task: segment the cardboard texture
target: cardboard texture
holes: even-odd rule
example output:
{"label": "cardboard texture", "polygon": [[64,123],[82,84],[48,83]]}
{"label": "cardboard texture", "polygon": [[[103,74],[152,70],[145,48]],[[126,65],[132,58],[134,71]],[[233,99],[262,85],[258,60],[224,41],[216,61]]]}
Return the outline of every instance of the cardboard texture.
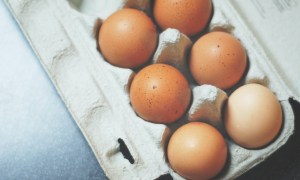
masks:
{"label": "cardboard texture", "polygon": [[[132,70],[115,67],[107,63],[97,49],[96,35],[102,21],[115,11],[125,6],[138,8],[149,12],[149,1],[131,1],[119,0],[112,2],[108,0],[97,1],[79,0],[71,0],[67,1],[53,0],[40,1],[34,0],[6,0],[7,5],[15,17],[32,47],[37,55],[92,149],[102,168],[110,179],[155,179],[165,174],[169,174],[175,179],[183,179],[171,169],[166,160],[166,155],[164,150],[168,138],[174,129],[185,122],[184,118],[193,120],[202,118],[197,116],[198,108],[208,109],[206,116],[211,117],[218,125],[221,115],[221,108],[228,95],[223,91],[209,85],[194,87],[194,105],[183,119],[171,126],[150,123],[143,120],[136,115],[130,105],[128,90],[128,85],[134,74]],[[241,147],[228,140],[229,156],[227,164],[218,178],[225,179],[232,179],[242,174],[261,162],[279,148],[284,145],[294,130],[294,115],[288,100],[291,96],[299,100],[299,83],[295,84],[294,78],[290,77],[291,73],[285,70],[286,66],[291,66],[292,63],[278,64],[283,55],[279,56],[271,50],[265,51],[265,47],[274,47],[256,38],[257,34],[247,26],[256,20],[245,18],[241,9],[246,9],[247,5],[238,2],[226,0],[214,0],[214,14],[208,30],[224,29],[240,39],[248,54],[249,69],[242,83],[260,83],[271,89],[277,96],[283,109],[284,123],[281,133],[274,142],[262,149],[254,150],[248,150]],[[158,48],[154,56],[154,62],[166,62],[170,56],[176,60],[173,65],[185,73],[186,69],[184,62],[186,50],[191,44],[191,40],[177,30],[169,29],[161,33]],[[289,62],[294,62],[296,58],[291,58]],[[270,54],[276,56],[276,58],[270,58]],[[299,65],[299,61],[294,63]]]}

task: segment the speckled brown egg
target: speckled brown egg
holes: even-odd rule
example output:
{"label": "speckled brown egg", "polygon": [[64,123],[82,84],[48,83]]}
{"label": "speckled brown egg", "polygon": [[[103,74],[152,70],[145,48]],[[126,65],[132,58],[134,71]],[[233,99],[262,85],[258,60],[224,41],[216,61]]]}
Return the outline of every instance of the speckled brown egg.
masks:
{"label": "speckled brown egg", "polygon": [[184,177],[188,179],[193,179],[197,180],[202,179],[211,179],[217,175],[223,168],[226,162],[227,156],[227,145],[222,135],[213,127],[205,123],[199,122],[193,122],[182,126],[174,132],[169,141],[167,151],[168,159],[172,168],[179,174]]}
{"label": "speckled brown egg", "polygon": [[246,69],[247,63],[247,58],[246,53],[241,43],[234,37],[230,34],[225,32],[210,32],[197,40],[193,46],[191,51],[190,58],[190,70],[192,75],[196,81],[200,84],[210,84],[218,87],[222,89],[227,89],[239,82],[243,75]]}
{"label": "speckled brown egg", "polygon": [[146,14],[139,10],[126,8],[118,11],[113,14],[107,19],[104,22],[100,29],[99,36],[99,44],[100,50],[103,55],[108,62],[116,66],[127,68],[135,68],[140,66],[146,63],[152,56],[157,46],[158,36],[155,24],[152,21]]}
{"label": "speckled brown egg", "polygon": [[175,121],[182,117],[186,111],[190,103],[191,97],[191,91],[188,82],[181,72],[175,68],[169,65],[163,64],[152,64],[144,68],[137,73],[132,81],[130,88],[130,98],[132,106],[136,113],[145,120],[148,121],[158,123],[170,123]]}
{"label": "speckled brown egg", "polygon": [[175,28],[179,30],[183,33],[189,36],[192,36],[204,30],[210,19],[212,12],[212,4],[211,0],[155,0],[153,7],[153,14],[156,21],[160,27],[164,30],[168,28]]}
{"label": "speckled brown egg", "polygon": [[240,87],[230,95],[225,110],[225,118],[224,122],[227,132],[232,139],[238,144],[246,148],[260,148],[265,146],[274,140],[280,131],[282,124],[282,110],[280,104],[275,96],[272,91],[265,87],[261,85],[257,84],[249,84]]}

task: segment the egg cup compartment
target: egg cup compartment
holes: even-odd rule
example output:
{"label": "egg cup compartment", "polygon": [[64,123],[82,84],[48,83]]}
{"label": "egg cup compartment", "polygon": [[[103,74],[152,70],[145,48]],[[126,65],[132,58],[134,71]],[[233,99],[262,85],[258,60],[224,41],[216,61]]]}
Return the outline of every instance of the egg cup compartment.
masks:
{"label": "egg cup compartment", "polygon": [[[165,148],[169,137],[173,130],[189,120],[210,119],[217,121],[222,114],[222,106],[230,92],[225,92],[209,85],[194,86],[194,98],[191,107],[183,119],[171,126],[146,122],[137,116],[131,107],[128,93],[129,83],[135,73],[131,70],[113,66],[106,62],[97,49],[97,42],[95,38],[95,26],[117,9],[125,6],[124,2],[140,3],[145,1],[122,1],[114,2],[105,1],[97,2],[104,6],[93,6],[94,1],[80,0],[61,1],[57,0],[42,1],[26,0],[22,1],[14,0],[5,0],[8,6],[20,25],[30,43],[66,105],[92,149],[101,166],[110,179],[155,179],[163,175],[170,174],[175,179],[183,179],[174,172],[166,161]],[[285,143],[293,132],[294,126],[294,117],[292,109],[288,101],[290,95],[287,91],[285,85],[260,46],[228,1],[220,0],[214,0],[214,13],[208,30],[225,30],[230,32],[242,42],[248,54],[249,69],[241,84],[254,82],[262,84],[273,90],[281,104],[283,110],[284,122],[281,132],[274,142],[264,148],[252,150],[243,148],[228,140],[229,157],[226,166],[218,178],[225,179],[232,179],[247,171],[265,159]],[[169,61],[168,56],[176,60],[177,67],[186,74],[185,55],[192,43],[186,36],[175,30],[170,29],[160,34],[160,44],[165,48],[158,48],[154,56],[154,62],[175,63]],[[197,107],[206,108],[208,113],[203,117],[197,116]]]}

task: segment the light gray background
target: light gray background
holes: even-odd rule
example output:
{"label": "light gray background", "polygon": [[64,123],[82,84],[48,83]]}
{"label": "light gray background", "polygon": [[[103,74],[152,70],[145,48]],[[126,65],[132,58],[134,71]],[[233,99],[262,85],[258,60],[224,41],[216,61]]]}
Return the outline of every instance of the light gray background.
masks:
{"label": "light gray background", "polygon": [[0,2],[0,179],[89,179],[104,179],[105,177],[100,167],[91,150],[74,121],[68,112],[47,75],[36,57],[15,21],[2,0]]}

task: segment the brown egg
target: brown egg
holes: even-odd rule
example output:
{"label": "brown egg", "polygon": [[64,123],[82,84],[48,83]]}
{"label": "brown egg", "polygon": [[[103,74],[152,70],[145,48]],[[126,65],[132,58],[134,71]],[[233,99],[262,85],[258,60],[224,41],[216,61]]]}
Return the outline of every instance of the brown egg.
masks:
{"label": "brown egg", "polygon": [[227,145],[222,135],[213,127],[205,123],[199,122],[192,122],[182,126],[174,132],[170,139],[167,150],[168,159],[172,168],[179,174],[184,177],[188,179],[210,179],[217,175],[223,168],[226,162],[227,156]]}
{"label": "brown egg", "polygon": [[195,43],[192,48],[190,58],[190,70],[192,75],[196,81],[200,84],[210,84],[222,89],[227,89],[231,87],[237,83],[242,77],[245,71],[247,64],[247,60],[246,53],[243,47],[240,42],[231,35],[227,33],[223,32],[212,32],[203,36],[199,39]]}
{"label": "brown egg", "polygon": [[191,36],[196,34],[204,30],[210,19],[212,12],[212,4],[211,0],[155,0],[154,2],[153,11],[154,17],[159,26],[164,30],[168,28],[175,28],[179,30],[186,35]]}
{"label": "brown egg", "polygon": [[135,68],[140,66],[146,63],[151,57],[156,49],[158,38],[156,27],[150,18],[146,14],[141,11],[129,8],[120,10],[111,15],[108,19],[104,21],[99,33],[99,44],[100,50],[103,55],[107,61],[116,66],[127,68]]}
{"label": "brown egg", "polygon": [[145,120],[157,123],[170,123],[175,121],[179,119],[186,111],[190,103],[191,97],[191,91],[188,82],[182,74],[175,68],[169,65],[163,64],[153,64],[144,68],[140,71],[136,75],[133,80],[130,87],[130,98],[133,108],[137,114]]}
{"label": "brown egg", "polygon": [[280,131],[282,124],[282,112],[281,107],[275,95],[267,88],[261,85],[257,84],[249,84],[243,86],[239,88],[230,95],[225,112],[225,124],[226,130],[229,136],[238,144],[246,148],[260,148],[270,143],[277,135]]}

